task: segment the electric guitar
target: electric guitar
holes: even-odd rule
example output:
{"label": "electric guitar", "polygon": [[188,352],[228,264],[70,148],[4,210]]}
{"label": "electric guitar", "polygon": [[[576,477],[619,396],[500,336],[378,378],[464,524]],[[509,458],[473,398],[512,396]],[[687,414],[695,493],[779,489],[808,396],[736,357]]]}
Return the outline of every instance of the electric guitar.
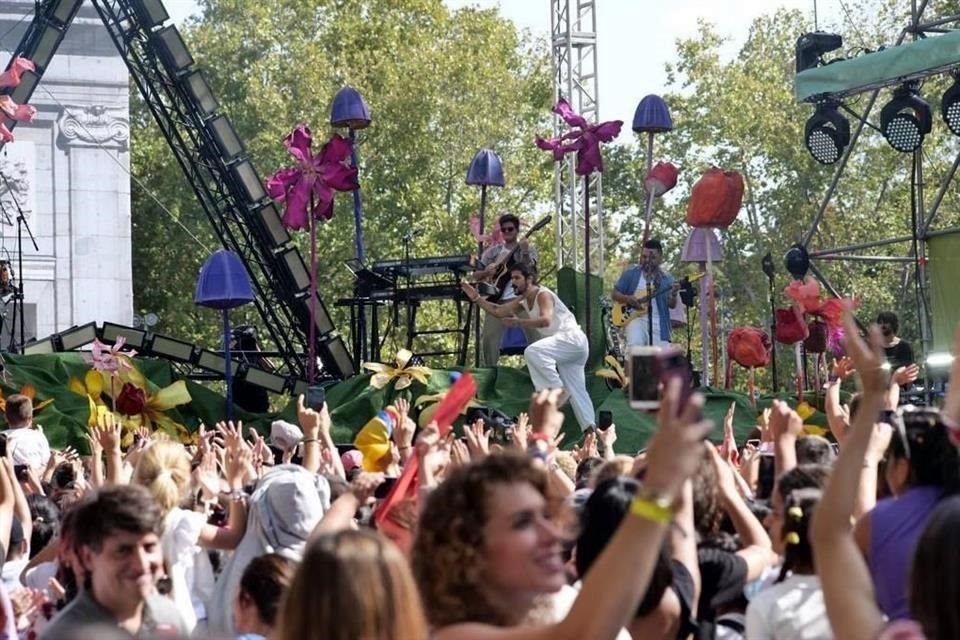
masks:
{"label": "electric guitar", "polygon": [[[673,285],[664,287],[640,297],[632,304],[626,304],[618,302],[614,302],[611,314],[611,322],[614,326],[619,328],[624,326],[636,318],[646,316],[649,310],[651,300],[664,293],[671,290]],[[687,283],[691,284],[697,281],[706,275],[706,272],[702,272],[690,277],[684,277],[674,283],[680,285]]]}
{"label": "electric guitar", "polygon": [[[493,302],[498,302],[502,297],[506,287],[510,286],[510,268],[514,263],[513,258],[520,247],[519,243],[508,253],[502,256],[495,262],[485,269],[488,275],[477,280],[479,294]],[[548,225],[552,220],[552,215],[547,215],[542,218],[523,234],[522,240],[526,240],[533,234]]]}

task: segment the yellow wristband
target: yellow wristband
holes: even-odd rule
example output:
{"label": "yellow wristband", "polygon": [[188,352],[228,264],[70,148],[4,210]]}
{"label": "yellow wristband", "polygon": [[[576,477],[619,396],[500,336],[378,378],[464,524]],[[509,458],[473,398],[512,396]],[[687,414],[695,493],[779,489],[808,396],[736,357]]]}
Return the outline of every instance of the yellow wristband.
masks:
{"label": "yellow wristband", "polygon": [[673,517],[673,512],[669,507],[644,497],[636,497],[631,501],[630,511],[633,515],[656,523],[665,525],[670,523]]}

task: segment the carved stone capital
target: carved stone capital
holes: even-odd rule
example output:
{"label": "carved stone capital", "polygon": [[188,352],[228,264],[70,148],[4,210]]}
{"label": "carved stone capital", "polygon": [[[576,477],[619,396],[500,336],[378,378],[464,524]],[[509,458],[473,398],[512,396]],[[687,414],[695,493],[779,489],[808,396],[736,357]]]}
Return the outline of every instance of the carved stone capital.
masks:
{"label": "carved stone capital", "polygon": [[59,142],[62,147],[78,147],[101,146],[117,149],[127,149],[129,141],[129,122],[126,110],[120,107],[108,107],[101,104],[91,106],[66,106],[58,119]]}

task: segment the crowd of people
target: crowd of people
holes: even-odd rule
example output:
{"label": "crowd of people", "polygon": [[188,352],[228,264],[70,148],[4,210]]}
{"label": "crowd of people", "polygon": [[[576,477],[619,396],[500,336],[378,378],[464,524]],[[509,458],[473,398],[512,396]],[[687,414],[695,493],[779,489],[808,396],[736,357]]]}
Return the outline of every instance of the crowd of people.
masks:
{"label": "crowd of people", "polygon": [[[25,396],[8,397],[0,476],[0,556],[5,557],[0,588],[0,637],[51,640],[82,638],[229,638],[285,640],[368,640],[793,639],[960,638],[958,545],[951,538],[960,528],[960,457],[952,440],[960,412],[960,390],[948,393],[943,409],[898,407],[899,386],[917,374],[906,366],[889,375],[880,328],[862,338],[848,316],[846,357],[835,363],[825,401],[834,440],[804,434],[802,418],[785,402],[776,401],[762,413],[750,439],[735,441],[732,406],[721,431],[702,418],[703,395],[688,395],[675,378],[663,388],[656,429],[645,450],[632,456],[615,453],[616,427],[589,430],[571,450],[561,450],[563,389],[538,390],[507,444],[492,442],[482,421],[465,427],[462,436],[442,435],[435,424],[419,430],[405,402],[399,402],[387,474],[367,472],[356,451],[340,452],[331,437],[329,412],[298,405],[298,425],[278,425],[285,438],[268,439],[228,422],[201,431],[195,448],[141,430],[124,451],[120,427],[107,413],[89,433],[89,456],[50,449]],[[408,465],[417,465],[418,490],[381,519],[372,515],[385,494],[377,488]],[[839,388],[846,379],[857,380],[861,391],[845,405]]]}

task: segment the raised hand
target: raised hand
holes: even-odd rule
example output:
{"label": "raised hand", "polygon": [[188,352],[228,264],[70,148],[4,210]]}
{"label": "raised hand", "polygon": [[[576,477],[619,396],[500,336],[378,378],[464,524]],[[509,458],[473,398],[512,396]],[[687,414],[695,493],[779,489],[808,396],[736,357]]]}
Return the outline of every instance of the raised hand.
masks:
{"label": "raised hand", "polygon": [[723,439],[720,447],[719,454],[722,458],[731,464],[736,466],[739,462],[739,456],[734,429],[734,421],[736,406],[736,402],[732,402],[724,417],[724,426]]}
{"label": "raised hand", "polygon": [[466,296],[468,300],[474,301],[479,295],[477,289],[464,280],[461,284],[461,288],[463,292]]}
{"label": "raised hand", "polygon": [[97,425],[93,429],[95,437],[104,451],[119,451],[121,440],[121,426],[112,413],[104,413],[97,416]]}
{"label": "raised hand", "polygon": [[358,475],[350,484],[350,491],[356,498],[359,504],[364,505],[373,497],[376,490],[385,480],[384,474],[363,472]]}
{"label": "raised hand", "polygon": [[402,454],[412,446],[417,424],[409,417],[410,403],[404,398],[398,398],[394,404],[400,419],[394,429],[393,438]]}
{"label": "raised hand", "polygon": [[521,412],[517,417],[517,421],[513,433],[512,438],[514,446],[523,451],[525,451],[528,445],[529,431],[529,420],[527,412]]}
{"label": "raised hand", "polygon": [[471,458],[476,460],[489,454],[489,437],[484,428],[484,423],[483,419],[479,419],[471,425],[464,425],[464,433]]}
{"label": "raised hand", "polygon": [[851,358],[844,356],[839,359],[834,359],[832,363],[832,375],[838,379],[843,380],[856,373],[856,369]]}
{"label": "raised hand", "polygon": [[768,407],[763,410],[758,418],[758,425],[761,435],[761,442],[773,442],[773,434],[770,428],[770,421],[772,413],[772,408]]}
{"label": "raised hand", "polygon": [[605,430],[598,430],[597,432],[605,452],[613,452],[614,445],[617,440],[616,424],[612,424]]}
{"label": "raised hand", "polygon": [[889,388],[889,376],[883,365],[887,362],[882,347],[882,336],[879,329],[876,325],[871,326],[868,336],[869,343],[863,340],[850,312],[844,313],[847,352],[857,371],[861,387],[865,395],[872,394],[883,396]]}
{"label": "raised hand", "polygon": [[774,441],[778,441],[785,437],[798,437],[802,434],[803,426],[802,420],[798,414],[790,408],[787,403],[779,400],[774,400],[772,404],[772,410],[771,417],[769,422]]}
{"label": "raised hand", "polygon": [[530,423],[533,433],[547,433],[552,439],[561,431],[564,417],[558,406],[563,390],[559,389],[545,389],[534,393],[529,407]]}
{"label": "raised hand", "polygon": [[244,440],[242,434],[242,422],[237,422],[236,425],[231,421],[225,423],[221,422],[217,423],[216,430],[223,439],[225,448],[229,450],[249,449],[249,445]]}
{"label": "raised hand", "polygon": [[919,378],[919,367],[915,364],[911,364],[905,367],[900,367],[893,373],[892,382],[900,386],[911,384]]}
{"label": "raised hand", "polygon": [[225,456],[224,469],[226,479],[232,492],[243,489],[243,481],[246,475],[248,467],[252,464],[252,453],[248,446],[228,446]]}

